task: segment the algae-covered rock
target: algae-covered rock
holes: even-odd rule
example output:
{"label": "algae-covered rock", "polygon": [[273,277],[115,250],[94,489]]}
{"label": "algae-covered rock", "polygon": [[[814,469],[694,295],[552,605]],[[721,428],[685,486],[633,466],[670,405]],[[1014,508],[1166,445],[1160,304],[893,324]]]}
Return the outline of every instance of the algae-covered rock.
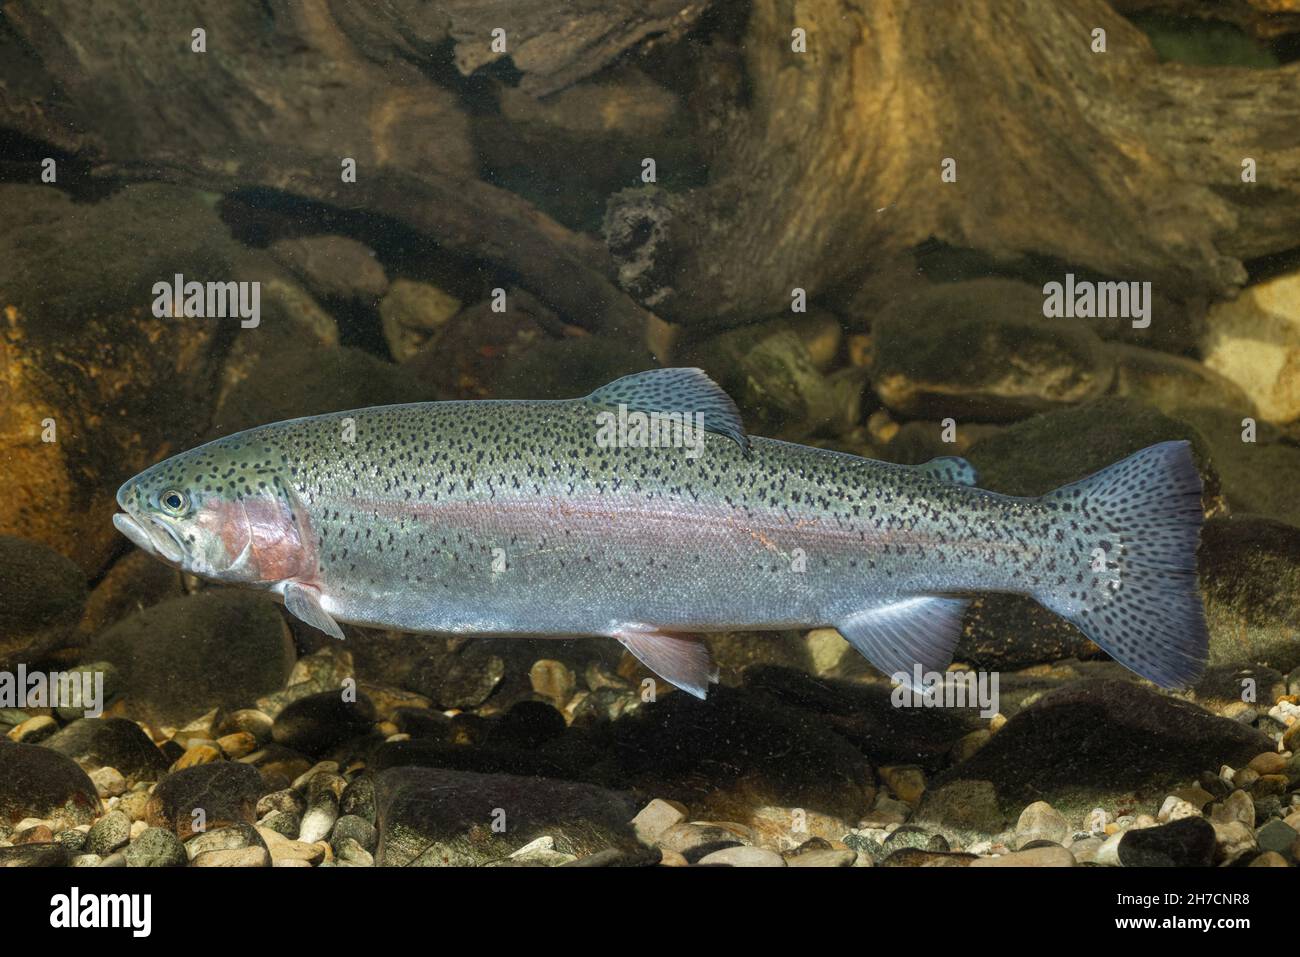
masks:
{"label": "algae-covered rock", "polygon": [[259,696],[281,689],[296,659],[288,630],[278,607],[261,594],[239,590],[219,590],[168,600],[127,618],[95,638],[87,651],[87,660],[107,660],[120,670],[128,711],[133,717],[161,725],[181,725],[216,706],[231,709],[251,706]]}
{"label": "algae-covered rock", "polygon": [[80,616],[87,594],[86,576],[75,563],[40,543],[0,534],[0,667],[11,669],[20,663],[30,663],[36,657],[56,647],[69,635]]}
{"label": "algae-covered rock", "polygon": [[1213,664],[1263,664],[1284,673],[1300,665],[1300,528],[1256,516],[1237,515],[1208,521],[1203,531],[1199,554],[1201,584],[1211,636],[1210,659]]}
{"label": "algae-covered rock", "polygon": [[990,279],[930,287],[924,293],[902,299],[876,317],[871,329],[875,354],[871,375],[874,390],[887,407],[905,416],[1005,421],[1098,398],[1111,386],[1114,360],[1087,324],[1043,318],[1041,295],[1020,283]]}
{"label": "algae-covered rock", "polygon": [[81,718],[71,723],[40,744],[71,759],[88,772],[107,767],[115,769],[123,775],[129,785],[159,780],[167,770],[169,761],[135,722],[124,718]]}
{"label": "algae-covered rock", "polygon": [[[408,767],[387,769],[375,776],[379,844],[376,861],[384,866],[476,866],[501,861],[538,838],[551,837],[556,851],[579,858],[612,847],[633,851],[639,846],[630,822],[638,807],[630,795],[589,785],[553,779]],[[493,827],[498,819],[505,827]]]}
{"label": "algae-covered rock", "polygon": [[820,369],[819,360],[810,348],[823,327],[823,317],[788,316],[728,331],[703,341],[683,346],[674,359],[677,364],[702,367],[736,402],[752,434],[798,439],[820,432],[839,432],[851,424],[845,420],[853,415],[851,406],[846,405],[843,394]]}
{"label": "algae-covered rock", "polygon": [[98,792],[84,770],[70,758],[44,747],[26,744],[16,744],[0,739],[0,824],[12,825],[30,816],[71,826],[89,824],[99,815],[101,807]]}
{"label": "algae-covered rock", "polygon": [[1084,405],[1036,416],[979,440],[966,455],[979,472],[979,486],[1010,495],[1039,495],[1094,473],[1150,445],[1169,440],[1186,440],[1192,443],[1193,455],[1205,483],[1206,501],[1212,501],[1220,488],[1206,441],[1194,426],[1166,415],[1142,403],[1126,398],[1106,397]]}
{"label": "algae-covered rock", "polygon": [[226,391],[214,418],[212,435],[224,435],[259,425],[297,417],[383,405],[436,399],[435,391],[406,370],[360,349],[345,347],[330,349],[311,344],[284,345],[264,351],[240,380]]}
{"label": "algae-covered rock", "polygon": [[435,346],[448,322],[461,308],[461,301],[431,283],[397,279],[379,304],[383,333],[392,355],[398,362],[403,362],[417,354],[424,347]]}
{"label": "algae-covered rock", "polygon": [[354,239],[338,235],[315,235],[280,239],[270,245],[269,251],[274,258],[296,276],[314,296],[327,300],[335,299],[368,304],[376,302],[388,291],[389,283],[383,267],[369,248]]}
{"label": "algae-covered rock", "polygon": [[1272,740],[1254,728],[1216,716],[1194,704],[1164,695],[1129,681],[1095,679],[1076,682],[1050,692],[1017,713],[972,757],[937,776],[931,786],[934,792],[953,781],[990,781],[1003,810],[1012,817],[1033,801],[1045,800],[1070,818],[1080,818],[1093,807],[1138,806],[1153,813],[1170,789],[1183,785],[1208,767],[1241,766],[1262,751],[1275,749]]}

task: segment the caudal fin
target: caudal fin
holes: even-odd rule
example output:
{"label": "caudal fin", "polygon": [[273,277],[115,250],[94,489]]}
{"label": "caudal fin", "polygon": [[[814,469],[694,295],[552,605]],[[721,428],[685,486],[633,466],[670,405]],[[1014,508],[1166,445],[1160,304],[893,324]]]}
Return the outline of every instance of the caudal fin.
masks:
{"label": "caudal fin", "polygon": [[1172,441],[1151,446],[1081,481],[1063,487],[1043,497],[1058,513],[1057,532],[1064,556],[1057,559],[1064,582],[1035,595],[1040,602],[1072,622],[1122,665],[1163,687],[1188,687],[1202,675],[1208,655],[1208,635],[1196,574],[1196,554],[1202,522],[1201,481],[1186,441]]}

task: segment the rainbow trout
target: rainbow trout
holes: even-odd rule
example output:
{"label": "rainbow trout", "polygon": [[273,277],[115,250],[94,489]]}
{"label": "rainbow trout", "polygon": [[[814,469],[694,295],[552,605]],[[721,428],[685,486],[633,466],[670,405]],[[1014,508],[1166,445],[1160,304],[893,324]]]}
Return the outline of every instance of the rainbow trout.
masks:
{"label": "rainbow trout", "polygon": [[913,468],[746,434],[732,400],[699,369],[662,369],[631,375],[576,400],[434,402],[370,408],[274,423],[231,435],[167,459],[123,484],[114,525],[143,550],[186,571],[216,581],[258,587],[280,596],[291,615],[339,639],[343,622],[419,633],[613,637],[660,677],[701,698],[716,675],[701,633],[833,626],[880,670],[915,687],[913,670],[942,671],[951,659],[969,596],[983,591],[1026,594],[1076,625],[1121,664],[1164,687],[1189,686],[1204,669],[1208,640],[1194,566],[1202,518],[1201,481],[1185,441],[1152,445],[1092,476],[1039,497],[1011,497],[979,489],[970,464],[950,456]]}

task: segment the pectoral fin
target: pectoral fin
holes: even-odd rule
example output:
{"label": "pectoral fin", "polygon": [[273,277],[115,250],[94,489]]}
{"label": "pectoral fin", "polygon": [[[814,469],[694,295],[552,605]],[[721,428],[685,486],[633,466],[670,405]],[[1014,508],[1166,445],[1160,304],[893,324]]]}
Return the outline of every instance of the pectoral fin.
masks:
{"label": "pectoral fin", "polygon": [[956,598],[916,596],[866,609],[851,616],[836,626],[844,638],[879,670],[891,678],[902,674],[904,683],[915,689],[913,666],[920,663],[923,671],[944,671],[950,662],[962,629],[962,617],[969,600]]}
{"label": "pectoral fin", "polygon": [[344,636],[338,624],[321,606],[319,589],[296,581],[290,581],[285,584],[283,591],[286,609],[292,614],[309,625],[339,640],[343,640]]}
{"label": "pectoral fin", "polygon": [[630,625],[621,629],[613,635],[649,670],[675,686],[701,699],[706,697],[708,684],[718,682],[718,672],[711,659],[707,645],[698,636],[669,634],[647,626]]}

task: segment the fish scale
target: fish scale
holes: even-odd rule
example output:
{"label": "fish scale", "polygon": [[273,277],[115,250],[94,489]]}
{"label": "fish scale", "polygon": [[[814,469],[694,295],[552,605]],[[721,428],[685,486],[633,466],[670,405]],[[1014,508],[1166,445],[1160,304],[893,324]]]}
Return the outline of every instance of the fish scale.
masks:
{"label": "fish scale", "polygon": [[[227,437],[161,463],[122,486],[120,528],[159,557],[213,579],[267,588],[306,622],[341,637],[337,621],[424,633],[615,637],[660,675],[702,697],[714,672],[698,635],[721,631],[835,626],[881,670],[906,680],[912,665],[941,669],[951,658],[969,595],[989,591],[1027,594],[1074,622],[1124,664],[1162,684],[1186,684],[1203,666],[1207,638],[1193,571],[1200,521],[1200,483],[1185,442],[1152,446],[1090,478],[1037,498],[1010,497],[979,489],[969,464],[952,456],[915,468],[745,434],[731,400],[698,370],[668,369],[630,376],[576,400],[439,402],[365,409],[276,423]],[[704,427],[688,448],[598,442],[601,420],[615,408],[645,413],[698,412]]]}

